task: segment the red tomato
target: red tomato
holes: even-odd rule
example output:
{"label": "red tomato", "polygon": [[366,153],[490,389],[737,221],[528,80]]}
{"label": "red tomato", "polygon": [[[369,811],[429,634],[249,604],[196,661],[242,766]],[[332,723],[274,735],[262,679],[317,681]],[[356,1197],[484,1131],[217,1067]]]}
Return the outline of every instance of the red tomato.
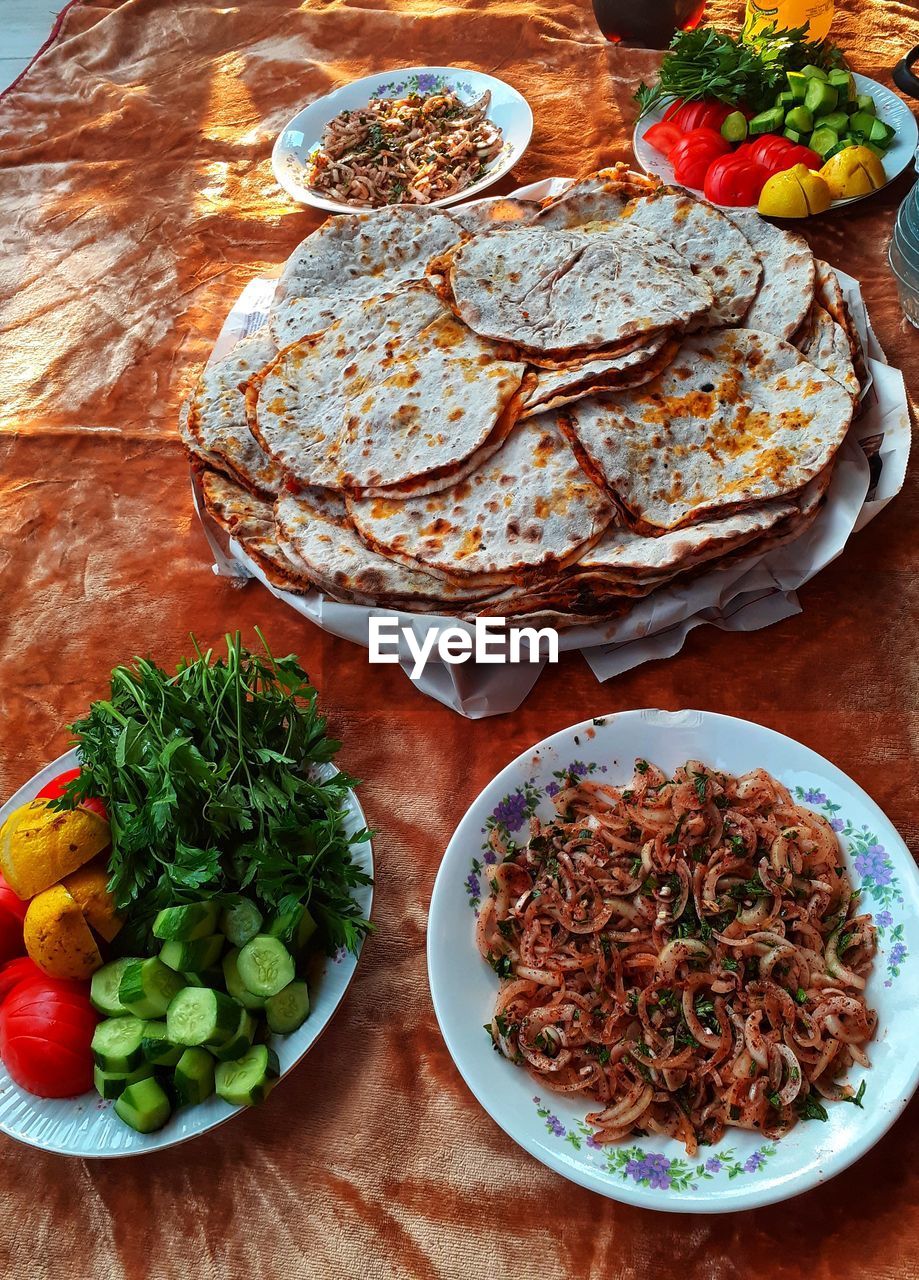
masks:
{"label": "red tomato", "polygon": [[779,135],[764,135],[741,146],[738,150],[738,154],[742,153],[749,159],[767,169],[770,176],[790,166],[787,158],[788,154],[797,148],[789,140]]}
{"label": "red tomato", "polygon": [[686,134],[676,145],[671,152],[669,158],[674,170],[676,181],[686,186],[697,189],[703,186],[706,174],[713,161],[731,151],[730,145],[716,129],[701,127]]}
{"label": "red tomato", "polygon": [[731,154],[717,159],[709,169],[705,179],[704,194],[710,202],[724,206],[749,206],[757,203],[763,187],[769,176],[768,170],[746,155]]}
{"label": "red tomato", "polygon": [[0,903],[0,964],[13,958],[25,954],[25,947],[23,937],[23,927],[21,918],[8,907]]}
{"label": "red tomato", "polygon": [[80,775],[80,768],[74,768],[58,775],[43,787],[37,794],[37,798],[55,799],[62,795],[68,783]]}
{"label": "red tomato", "polygon": [[783,157],[783,168],[791,168],[798,164],[804,164],[808,169],[819,170],[824,162],[818,154],[808,147],[802,144],[794,144],[788,152]]}
{"label": "red tomato", "polygon": [[683,133],[676,125],[662,121],[649,127],[644,134],[644,139],[656,150],[667,157],[674,146],[684,137]]}
{"label": "red tomato", "polygon": [[28,902],[21,899],[9,886],[1,874],[0,876],[0,908],[6,907],[21,923],[24,919],[28,906]]}
{"label": "red tomato", "polygon": [[[75,768],[64,772],[53,779],[38,792],[36,798],[56,799],[62,795],[68,783],[79,776],[80,768]],[[94,797],[90,797],[81,802],[82,807],[99,815],[103,820],[108,821],[108,813],[103,801]]]}
{"label": "red tomato", "polygon": [[14,1081],[28,1092],[41,1097],[72,1097],[92,1088],[93,1062],[90,1046],[95,1027],[99,1019],[90,1002],[84,984],[46,979],[43,983],[27,982],[17,987],[9,994],[0,1010],[0,1056]]}
{"label": "red tomato", "polygon": [[666,110],[662,118],[662,122],[670,122],[676,114],[684,105],[684,100],[680,98],[676,98]]}
{"label": "red tomato", "polygon": [[4,963],[0,969],[0,1006],[13,990],[22,984],[37,981],[43,984],[47,981],[47,975],[28,956],[22,956]]}
{"label": "red tomato", "polygon": [[705,126],[719,132],[725,119],[734,109],[721,102],[704,100],[685,103],[670,117],[664,117],[686,133]]}

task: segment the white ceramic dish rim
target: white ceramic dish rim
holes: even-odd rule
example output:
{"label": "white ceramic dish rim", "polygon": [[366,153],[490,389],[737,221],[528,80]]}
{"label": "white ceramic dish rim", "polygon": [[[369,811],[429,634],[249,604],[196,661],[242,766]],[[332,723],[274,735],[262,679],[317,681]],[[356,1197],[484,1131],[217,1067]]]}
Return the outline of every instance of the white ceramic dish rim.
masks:
{"label": "white ceramic dish rim", "polygon": [[[669,1213],[724,1213],[757,1208],[801,1194],[843,1172],[881,1140],[902,1113],[919,1085],[919,1055],[913,1054],[908,1076],[887,1101],[880,1092],[886,1081],[870,1071],[865,1074],[873,1093],[871,1107],[857,1113],[866,1120],[846,1144],[831,1151],[821,1165],[808,1153],[812,1169],[785,1174],[772,1183],[726,1184],[733,1189],[727,1197],[712,1193],[662,1195],[644,1186],[612,1181],[612,1176],[575,1163],[560,1143],[554,1149],[538,1135],[533,1119],[509,1118],[494,1101],[499,1091],[491,1067],[480,1073],[476,1059],[484,1056],[491,1063],[492,1054],[480,1025],[483,1018],[459,1025],[447,991],[447,971],[464,965],[465,956],[442,957],[437,940],[463,902],[457,887],[473,855],[481,850],[480,832],[491,805],[503,793],[550,764],[546,757],[563,746],[570,755],[572,739],[583,738],[578,750],[586,758],[595,753],[582,742],[597,726],[614,723],[628,735],[632,725],[658,726],[664,740],[672,740],[676,729],[725,735],[738,730],[749,737],[748,749],[755,752],[764,741],[789,754],[788,772],[811,777],[857,804],[881,834],[905,892],[904,914],[911,909],[915,921],[919,904],[919,872],[899,834],[876,803],[856,783],[825,758],[795,740],[755,722],[711,712],[645,709],[611,713],[567,727],[525,750],[500,771],[472,802],[450,841],[436,877],[429,916],[427,946],[429,985],[438,1022],[453,1061],[477,1101],[498,1125],[529,1154],[564,1177],[610,1198]],[[798,1125],[781,1143],[787,1144],[796,1137],[819,1148],[823,1124]],[[467,921],[469,963],[483,965],[474,944],[472,921]],[[502,1063],[522,1078],[525,1090],[536,1085],[525,1072]],[[562,1114],[560,1097],[546,1090],[546,1101]],[[876,964],[869,995],[881,978]],[[682,1155],[680,1144],[670,1143],[667,1150]],[[748,768],[761,761],[745,760],[736,767]],[[898,1029],[907,1034],[902,1012]],[[484,1050],[474,1037],[481,1036]]]}
{"label": "white ceramic dish rim", "polygon": [[[869,93],[880,100],[878,116],[889,124],[896,117],[896,140],[885,156],[883,162],[887,180],[883,190],[899,177],[914,160],[919,142],[919,123],[905,102],[888,87],[866,76],[852,72],[859,93]],[[632,137],[632,147],[637,161],[644,171],[659,176],[666,183],[675,184],[673,170],[667,159],[644,144],[644,135],[648,128],[662,119],[666,106],[653,111],[635,125]],[[865,195],[832,202],[830,211],[842,210],[873,196],[878,192],[870,192]],[[704,196],[700,189],[686,188],[698,196]]]}
{"label": "white ceramic dish rim", "polygon": [[[79,1158],[118,1159],[165,1150],[182,1144],[218,1128],[250,1108],[234,1107],[213,1096],[205,1104],[175,1112],[162,1130],[148,1135],[136,1134],[118,1121],[117,1132],[126,1145],[118,1149],[100,1149],[85,1144],[77,1148],[52,1141],[42,1141],[13,1127],[5,1117],[7,1099],[31,1105],[36,1113],[56,1111],[69,1103],[76,1107],[90,1107],[99,1113],[109,1110],[111,1103],[104,1103],[92,1092],[70,1099],[41,1099],[28,1094],[12,1082],[5,1067],[0,1062],[0,1131],[15,1140],[53,1154]],[[328,1027],[340,1007],[355,976],[363,945],[357,955],[346,953],[340,958],[322,960],[321,981],[327,985],[328,1002],[322,1000],[321,1018],[315,1018],[318,1003],[312,981],[310,994],[314,1004],[309,1018],[298,1031],[287,1037],[274,1037],[274,1045],[282,1065],[278,1087],[303,1060]],[[0,807],[0,826],[10,811],[34,797],[39,790],[62,772],[79,764],[74,748],[43,767]],[[367,825],[363,810],[353,790],[346,792],[346,831],[352,835]],[[356,859],[371,876],[375,875],[372,843],[353,844]],[[372,918],[374,884],[357,888],[354,895],[367,918]],[[338,772],[333,764],[322,767],[325,777]],[[277,1105],[275,1090],[264,1105]],[[94,1126],[90,1123],[85,1132],[92,1134]],[[213,1118],[202,1120],[205,1113]]]}
{"label": "white ceramic dish rim", "polygon": [[275,179],[290,196],[299,202],[334,213],[356,213],[372,211],[373,206],[350,205],[321,196],[299,182],[286,170],[284,158],[292,145],[284,141],[289,131],[300,132],[299,125],[308,113],[322,114],[322,121],[314,139],[307,144],[305,137],[299,145],[307,153],[318,141],[323,127],[342,110],[350,108],[348,100],[358,89],[367,90],[362,102],[369,101],[374,87],[398,77],[433,75],[460,81],[472,77],[481,89],[508,95],[508,102],[520,115],[518,140],[511,142],[505,128],[505,147],[480,181],[450,196],[430,203],[429,207],[444,207],[467,201],[485,190],[507,174],[526,152],[533,132],[533,114],[528,102],[519,91],[497,77],[472,69],[448,66],[418,66],[391,69],[350,81],[302,108],[283,126],[273,145],[271,161]]}

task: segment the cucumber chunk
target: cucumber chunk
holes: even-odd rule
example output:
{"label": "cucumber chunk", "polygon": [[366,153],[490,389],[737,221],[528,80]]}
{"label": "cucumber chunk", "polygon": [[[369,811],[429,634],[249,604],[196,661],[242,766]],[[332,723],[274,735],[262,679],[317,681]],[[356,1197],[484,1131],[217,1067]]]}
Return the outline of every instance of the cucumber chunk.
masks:
{"label": "cucumber chunk", "polygon": [[291,1034],[303,1024],[311,1010],[307,984],[299,979],[289,984],[278,993],[267,1000],[266,1007],[267,1024],[272,1032],[283,1035]]}
{"label": "cucumber chunk", "polygon": [[857,111],[875,116],[876,114],[876,104],[873,98],[870,94],[857,94],[855,101]]}
{"label": "cucumber chunk", "polygon": [[288,950],[277,938],[267,935],[259,935],[241,948],[237,961],[239,975],[247,989],[255,995],[270,997],[284,988],[295,976],[294,960]]}
{"label": "cucumber chunk", "polygon": [[784,118],[784,110],[777,106],[768,109],[754,116],[748,123],[748,128],[750,135],[755,136],[776,132],[783,128]]}
{"label": "cucumber chunk", "polygon": [[263,915],[253,901],[243,897],[238,897],[224,907],[220,917],[220,930],[234,947],[240,948],[253,938],[258,935],[263,923]]}
{"label": "cucumber chunk", "polygon": [[834,112],[837,108],[839,97],[838,90],[824,80],[812,79],[808,86],[804,102],[805,107],[816,117],[822,116]]}
{"label": "cucumber chunk", "polygon": [[215,1085],[215,1065],[211,1054],[203,1048],[189,1047],[183,1052],[176,1065],[174,1077],[174,1084],[178,1105],[197,1105],[202,1103],[214,1093]]}
{"label": "cucumber chunk", "polygon": [[168,1031],[165,1021],[147,1021],[144,1026],[144,1037],[141,1045],[145,1061],[153,1066],[166,1067],[174,1067],[182,1054],[182,1048],[172,1044],[168,1037]]}
{"label": "cucumber chunk", "polygon": [[118,1098],[128,1086],[153,1075],[153,1065],[145,1064],[136,1070],[127,1074],[115,1072],[107,1072],[98,1066],[94,1067],[94,1085],[98,1093],[103,1099],[112,1100]]}
{"label": "cucumber chunk", "polygon": [[801,134],[810,133],[814,126],[814,119],[809,109],[803,105],[797,105],[788,112],[785,118],[786,129],[791,129]]}
{"label": "cucumber chunk", "polygon": [[279,939],[294,954],[305,948],[317,930],[316,921],[306,906],[297,906],[291,910],[275,918],[267,930],[267,935]]}
{"label": "cucumber chunk", "polygon": [[202,973],[218,963],[223,947],[223,938],[218,933],[187,941],[181,940],[171,940],[166,942],[160,950],[159,958],[164,965],[180,973],[189,972]]}
{"label": "cucumber chunk", "polygon": [[812,135],[809,144],[812,149],[825,160],[833,154],[839,143],[839,135],[831,128],[824,125],[815,130]]}
{"label": "cucumber chunk", "polygon": [[239,1021],[240,1006],[228,996],[209,988],[185,987],[175,998],[168,1009],[166,1018],[168,1037],[172,1044],[186,1046],[218,1045],[225,1044],[236,1031]]}
{"label": "cucumber chunk", "polygon": [[787,72],[787,79],[789,90],[796,101],[803,102],[806,95],[808,83],[808,77],[801,72],[793,71]]}
{"label": "cucumber chunk", "polygon": [[210,1047],[210,1051],[218,1061],[228,1061],[237,1059],[247,1052],[252,1046],[256,1026],[255,1019],[248,1010],[241,1008],[239,1012],[239,1019],[235,1033],[222,1045]]}
{"label": "cucumber chunk", "polygon": [[123,1122],[140,1133],[150,1133],[163,1127],[171,1115],[171,1107],[166,1094],[158,1082],[151,1077],[129,1085],[114,1102],[114,1109]]}
{"label": "cucumber chunk", "polygon": [[125,968],[118,991],[120,1002],[135,1016],[143,1018],[162,1018],[173,998],[184,985],[184,979],[154,956],[146,960],[133,962]]}
{"label": "cucumber chunk", "polygon": [[130,1015],[102,1021],[95,1030],[91,1044],[94,1063],[106,1072],[128,1074],[143,1064],[142,1044],[145,1024],[137,1018]]}
{"label": "cucumber chunk", "polygon": [[105,965],[92,975],[90,991],[91,1002],[98,1011],[109,1017],[115,1017],[129,1013],[119,998],[119,987],[125,971],[129,966],[140,961],[131,957],[125,957]]}
{"label": "cucumber chunk", "polygon": [[248,991],[239,975],[237,962],[239,954],[239,950],[234,948],[225,954],[223,961],[223,976],[227,992],[246,1009],[255,1010],[265,1008],[265,997],[255,995]]}
{"label": "cucumber chunk", "polygon": [[218,1064],[215,1075],[216,1093],[226,1101],[234,1105],[243,1106],[257,1105],[267,1097],[279,1077],[280,1069],[276,1054],[264,1044],[252,1046],[244,1056],[237,1060]]}
{"label": "cucumber chunk", "polygon": [[808,79],[815,79],[823,82],[827,82],[829,78],[828,73],[812,64],[809,64],[802,67],[801,74]]}
{"label": "cucumber chunk", "polygon": [[[721,130],[722,137],[727,141],[733,143],[739,143],[745,140],[748,131],[746,115],[741,111],[734,111],[729,114],[722,123]],[[789,92],[789,98],[793,97]]]}
{"label": "cucumber chunk", "polygon": [[217,927],[218,908],[216,903],[209,901],[162,909],[154,920],[153,935],[163,941],[189,941],[213,934]]}

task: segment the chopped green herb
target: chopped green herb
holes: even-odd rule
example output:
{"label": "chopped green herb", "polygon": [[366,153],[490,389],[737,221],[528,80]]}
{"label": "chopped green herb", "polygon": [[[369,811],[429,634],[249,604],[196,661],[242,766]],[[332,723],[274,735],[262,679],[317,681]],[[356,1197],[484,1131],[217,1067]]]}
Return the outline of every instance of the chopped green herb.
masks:
{"label": "chopped green herb", "polygon": [[649,770],[649,765],[647,761],[643,759],[638,759],[635,764],[635,769],[639,774],[644,775]]}
{"label": "chopped green herb", "polygon": [[738,960],[731,958],[725,958],[721,963],[722,968],[732,971],[737,971],[739,967],[739,963]]}
{"label": "chopped green herb", "polygon": [[696,773],[693,777],[693,785],[697,798],[700,803],[704,803],[706,798],[706,789],[707,775],[700,773]]}
{"label": "chopped green herb", "polygon": [[807,999],[807,993],[803,988],[799,987],[795,994],[795,1001],[800,1005],[806,1004]]}
{"label": "chopped green herb", "polygon": [[490,961],[496,973],[501,977],[509,977],[512,973],[512,962],[510,954],[505,954]]}
{"label": "chopped green herb", "polygon": [[818,1120],[826,1123],[829,1117],[825,1107],[812,1095],[808,1095],[806,1098],[800,1099],[795,1103],[795,1109],[802,1120]]}
{"label": "chopped green herb", "polygon": [[770,1106],[777,1110],[781,1108],[781,1101],[777,1092],[774,1091],[766,1095]]}
{"label": "chopped green herb", "polygon": [[860,1109],[864,1109],[863,1103],[863,1099],[866,1089],[866,1081],[862,1080],[856,1093],[851,1097],[844,1100],[851,1103]]}

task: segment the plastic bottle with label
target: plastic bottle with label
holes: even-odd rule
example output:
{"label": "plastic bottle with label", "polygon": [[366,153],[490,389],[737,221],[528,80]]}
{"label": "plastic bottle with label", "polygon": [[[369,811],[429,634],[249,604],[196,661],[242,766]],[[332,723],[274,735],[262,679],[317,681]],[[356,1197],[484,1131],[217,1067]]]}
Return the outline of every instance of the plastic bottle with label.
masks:
{"label": "plastic bottle with label", "polygon": [[791,30],[809,24],[808,40],[812,41],[824,40],[829,32],[834,14],[834,0],[747,0],[744,34],[747,39],[753,37],[763,28],[773,26],[778,30]]}

